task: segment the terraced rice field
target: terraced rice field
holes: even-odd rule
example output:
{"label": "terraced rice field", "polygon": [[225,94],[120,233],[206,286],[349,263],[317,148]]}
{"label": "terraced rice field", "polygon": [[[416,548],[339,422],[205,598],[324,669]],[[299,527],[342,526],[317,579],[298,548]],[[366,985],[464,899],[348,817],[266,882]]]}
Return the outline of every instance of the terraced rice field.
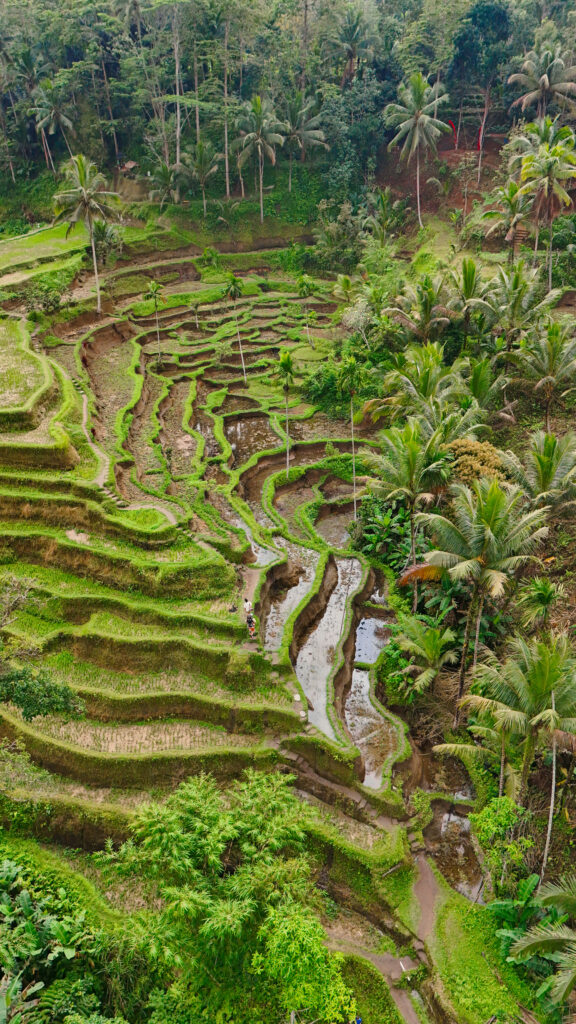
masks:
{"label": "terraced rice field", "polygon": [[[29,580],[33,602],[5,624],[4,638],[34,651],[40,665],[75,689],[84,706],[83,718],[52,715],[26,723],[15,708],[0,707],[0,730],[9,741],[18,740],[32,761],[9,765],[0,758],[0,791],[25,809],[33,834],[91,848],[125,834],[133,808],[170,789],[192,772],[211,771],[224,784],[249,765],[292,772],[300,796],[310,804],[311,851],[327,861],[326,887],[343,905],[352,902],[352,876],[361,875],[372,921],[401,948],[409,946],[428,979],[437,971],[426,941],[431,918],[449,891],[429,868],[417,823],[409,824],[402,786],[412,762],[405,726],[377,699],[375,665],[388,637],[386,596],[369,565],[350,549],[351,469],[349,427],[306,404],[296,387],[289,399],[290,468],[287,476],[284,396],[274,368],[281,348],[291,350],[298,380],[326,358],[339,329],[329,282],[316,281],[316,295],[302,301],[295,281],[275,268],[273,253],[229,255],[219,271],[192,255],[147,259],[144,272],[118,269],[107,275],[108,312],[101,317],[84,307],[36,327],[13,310],[3,324],[0,359],[10,361],[0,416],[29,405],[0,437],[0,576]],[[419,984],[428,1017],[420,1018],[400,985],[400,959],[379,957],[368,954],[389,983],[403,1021],[445,1020],[425,984]],[[173,279],[157,314],[139,295],[148,279]],[[232,307],[223,297],[225,272],[242,273],[244,293]],[[259,635],[250,641],[241,605],[246,595],[254,602]],[[369,424],[360,429],[360,447],[378,443]],[[403,897],[387,877],[392,869],[404,879]]]}

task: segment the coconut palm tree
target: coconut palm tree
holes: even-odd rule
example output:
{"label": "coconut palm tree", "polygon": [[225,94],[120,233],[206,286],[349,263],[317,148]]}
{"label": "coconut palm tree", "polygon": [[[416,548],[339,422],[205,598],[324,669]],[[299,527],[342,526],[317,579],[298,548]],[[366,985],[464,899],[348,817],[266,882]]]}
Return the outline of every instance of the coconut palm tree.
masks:
{"label": "coconut palm tree", "polygon": [[476,675],[481,693],[468,694],[462,704],[480,711],[488,711],[497,722],[505,723],[523,738],[524,747],[520,791],[520,800],[524,798],[529,772],[538,743],[544,738],[552,746],[552,776],[547,830],[540,875],[542,881],[546,869],[552,833],[555,801],[557,748],[557,731],[576,733],[576,663],[566,635],[561,634],[545,640],[526,640],[518,636],[509,643],[509,656],[503,661],[491,654],[486,663],[478,667]]}
{"label": "coconut palm tree", "polygon": [[409,345],[404,352],[390,354],[391,361],[395,363],[395,368],[386,373],[383,381],[385,397],[372,400],[366,404],[365,411],[370,413],[375,421],[387,413],[409,415],[420,412],[427,402],[435,401],[441,404],[444,412],[447,403],[465,393],[465,387],[460,375],[461,361],[457,360],[449,367],[443,362],[444,349],[442,345],[436,342],[429,342],[423,345]]}
{"label": "coconut palm tree", "polygon": [[489,317],[493,333],[504,338],[506,345],[506,353],[510,352],[514,344],[529,330],[533,329],[550,310],[560,296],[560,289],[552,290],[546,296],[542,297],[542,285],[538,269],[526,267],[524,261],[520,261],[510,269],[500,266],[487,291],[485,298],[489,308]]}
{"label": "coconut palm tree", "polygon": [[537,628],[542,633],[548,629],[551,611],[557,603],[565,598],[566,592],[564,585],[545,577],[536,577],[526,582],[517,597],[517,606],[520,610],[522,622],[525,628]]}
{"label": "coconut palm tree", "polygon": [[569,432],[561,438],[540,430],[531,435],[522,461],[516,453],[509,450],[498,453],[503,466],[509,476],[523,491],[534,506],[548,506],[559,510],[568,503],[573,504],[576,494],[576,434]]}
{"label": "coconut palm tree", "polygon": [[474,313],[488,312],[490,307],[484,299],[489,286],[483,279],[478,265],[473,258],[466,258],[462,260],[461,272],[451,270],[449,276],[449,288],[450,294],[447,303],[447,308],[451,311],[453,320],[460,325],[463,335],[462,350],[466,351],[471,328],[472,318]]}
{"label": "coconut palm tree", "polygon": [[286,105],[286,115],[284,123],[285,147],[288,151],[289,165],[288,192],[292,192],[292,172],[294,153],[299,154],[303,160],[308,149],[319,146],[328,149],[324,132],[320,126],[321,122],[320,115],[316,111],[316,104],[314,100],[306,100],[302,91],[297,91]]}
{"label": "coconut palm tree", "polygon": [[554,221],[563,208],[569,207],[573,202],[566,188],[567,183],[576,178],[576,142],[573,136],[551,145],[548,143],[542,144],[537,152],[527,154],[522,162],[521,179],[522,183],[521,192],[534,197],[534,210],[539,223],[546,225],[549,231],[548,252],[548,290],[552,291],[553,249],[553,237]]}
{"label": "coconut palm tree", "polygon": [[155,315],[157,341],[158,359],[159,363],[161,359],[161,346],[159,322],[159,305],[164,299],[164,289],[162,285],[155,280],[151,280],[148,289],[144,295],[144,299],[152,301]]}
{"label": "coconut palm tree", "polygon": [[341,88],[351,84],[361,64],[362,59],[369,58],[373,51],[375,43],[374,34],[361,6],[354,6],[348,5],[336,22],[335,29],[327,41],[329,49],[345,62],[341,80]]}
{"label": "coconut palm tree", "polygon": [[154,202],[159,202],[161,211],[166,202],[174,203],[177,197],[181,170],[174,165],[171,165],[161,160],[151,174],[150,180],[153,187],[150,193],[150,197]]}
{"label": "coconut palm tree", "polygon": [[557,970],[551,987],[550,994],[555,1002],[564,1003],[576,986],[576,897],[576,875],[570,875],[553,883],[549,882],[542,886],[539,895],[539,902],[543,908],[556,910],[559,915],[568,916],[568,923],[563,920],[559,922],[536,925],[514,943],[510,951],[514,957],[529,956],[540,953],[545,954],[555,954],[557,958]]}
{"label": "coconut palm tree", "polygon": [[[316,283],[309,275],[303,274],[298,278],[297,286],[299,298],[308,299],[314,294],[317,289]],[[305,314],[306,328],[308,344],[314,348],[311,340],[309,326],[309,312],[308,303],[303,304]]]}
{"label": "coconut palm tree", "polygon": [[360,383],[361,369],[354,357],[350,356],[342,362],[338,374],[338,390],[342,396],[349,399],[350,407],[350,421],[353,479],[353,504],[354,522],[357,518],[356,473],[356,461],[354,427],[354,400]]}
{"label": "coconut palm tree", "polygon": [[519,230],[530,215],[533,203],[533,197],[523,192],[518,182],[511,179],[504,185],[498,187],[492,192],[491,201],[497,208],[484,211],[481,220],[491,223],[486,233],[487,237],[495,233],[504,235],[505,241],[509,244],[508,255],[508,263],[513,264],[517,238]]}
{"label": "coconut palm tree", "polygon": [[553,50],[547,44],[539,50],[532,50],[527,54],[519,71],[511,75],[508,80],[508,85],[520,85],[525,91],[511,106],[520,106],[523,111],[533,106],[537,106],[537,117],[542,118],[546,116],[549,105],[555,103],[572,113],[576,111],[576,67],[570,64],[568,55],[562,54],[560,45]]}
{"label": "coconut palm tree", "polygon": [[360,278],[355,276],[351,276],[344,274],[338,274],[336,281],[332,290],[334,297],[344,304],[351,304],[362,290],[362,282]]}
{"label": "coconut palm tree", "polygon": [[276,364],[276,373],[281,382],[285,398],[286,447],[286,477],[288,480],[289,468],[289,453],[290,449],[289,426],[288,399],[290,389],[294,383],[295,368],[291,354],[287,348],[280,351],[278,362]]}
{"label": "coconut palm tree", "polygon": [[[483,605],[486,597],[497,599],[503,596],[507,583],[518,569],[534,559],[534,553],[548,532],[545,522],[547,509],[522,510],[523,494],[520,488],[500,484],[496,479],[480,478],[469,488],[463,485],[454,485],[452,489],[452,517],[434,513],[419,512],[417,519],[428,531],[435,545],[424,557],[429,566],[448,572],[451,579],[467,583],[469,587],[469,598],[459,675],[458,697],[463,697],[467,663],[473,627],[475,622],[474,662],[476,657]],[[407,572],[401,582],[409,582],[411,573]]]}
{"label": "coconut palm tree", "polygon": [[[57,89],[52,82],[47,81],[35,89],[33,96],[33,106],[28,110],[29,115],[35,118],[37,131],[44,139],[47,147],[46,131],[49,135],[54,135],[57,131],[61,133],[70,157],[73,156],[66,132],[74,134],[74,130],[72,121],[65,111],[65,106]],[[52,156],[50,152],[50,159],[52,162]]]}
{"label": "coconut palm tree", "polygon": [[191,155],[185,155],[181,172],[185,178],[191,177],[199,186],[202,194],[204,219],[207,214],[206,187],[209,179],[217,173],[222,159],[222,154],[216,153],[210,143],[199,139]]}
{"label": "coconut palm tree", "polygon": [[97,312],[101,314],[101,298],[94,230],[96,221],[107,221],[118,218],[114,202],[117,197],[116,193],[106,190],[104,177],[97,169],[94,163],[81,154],[73,157],[63,168],[65,189],[54,197],[56,214],[55,223],[68,223],[67,236],[77,223],[84,223],[89,236],[92,253],[97,299]]}
{"label": "coconut palm tree", "polygon": [[452,630],[441,625],[432,626],[415,615],[398,615],[398,631],[394,636],[399,647],[411,656],[414,665],[419,671],[412,681],[413,689],[418,693],[422,693],[429,688],[446,664],[453,664],[458,660],[455,645],[455,635]]}
{"label": "coconut palm tree", "polygon": [[[389,501],[400,500],[408,510],[410,526],[410,563],[413,568],[416,564],[416,512],[419,506],[434,501],[436,487],[444,484],[450,474],[447,455],[440,452],[437,437],[424,438],[419,423],[410,418],[402,428],[393,427],[383,432],[381,439],[383,455],[365,454],[365,460],[376,477],[372,485],[375,493]],[[414,588],[413,611],[417,607],[417,590]]]}
{"label": "coconut palm tree", "polygon": [[401,158],[409,163],[416,158],[416,182],[418,223],[422,227],[420,188],[420,160],[430,151],[435,152],[441,133],[450,132],[449,126],[437,117],[438,106],[447,102],[448,98],[442,86],[438,82],[431,86],[420,71],[412,75],[407,83],[401,84],[398,90],[398,102],[387,105],[384,112],[385,121],[387,125],[398,129],[388,148],[392,149],[401,146]]}
{"label": "coconut palm tree", "polygon": [[519,790],[519,773],[511,762],[511,756],[515,734],[507,728],[505,723],[495,721],[493,716],[484,713],[478,722],[468,725],[468,730],[476,742],[471,743],[459,741],[435,745],[432,750],[435,754],[460,758],[466,766],[477,764],[499,767],[499,786],[498,797],[505,795],[516,801]]}
{"label": "coconut palm tree", "polygon": [[238,164],[241,169],[249,159],[256,159],[258,172],[261,224],[264,220],[263,199],[263,178],[265,161],[268,160],[273,166],[276,161],[276,146],[283,146],[286,128],[283,122],[279,121],[269,101],[257,95],[251,101],[244,104],[242,112],[238,120],[239,140]]}
{"label": "coconut palm tree", "polygon": [[232,303],[234,312],[237,338],[238,342],[244,381],[245,385],[247,382],[247,378],[243,351],[241,338],[239,330],[238,318],[236,305],[237,301],[244,293],[243,281],[232,273],[229,273],[221,295]]}
{"label": "coconut palm tree", "polygon": [[571,336],[567,328],[556,322],[548,326],[546,332],[524,340],[518,353],[514,353],[514,359],[520,370],[519,383],[531,385],[535,397],[541,401],[544,407],[546,432],[550,433],[550,418],[551,410],[556,401],[574,389],[573,385],[576,378],[576,339]]}
{"label": "coconut palm tree", "polygon": [[448,305],[444,277],[423,275],[414,286],[407,283],[394,301],[394,305],[384,308],[383,313],[400,324],[409,332],[425,344],[435,335],[439,334],[450,322],[453,314]]}

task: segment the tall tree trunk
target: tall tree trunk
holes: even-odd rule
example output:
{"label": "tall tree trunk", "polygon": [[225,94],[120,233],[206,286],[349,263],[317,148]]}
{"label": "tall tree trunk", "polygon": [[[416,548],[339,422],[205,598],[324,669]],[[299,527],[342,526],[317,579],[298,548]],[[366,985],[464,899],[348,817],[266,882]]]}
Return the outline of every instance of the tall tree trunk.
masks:
{"label": "tall tree trunk", "polygon": [[499,791],[498,796],[500,799],[503,795],[504,791],[505,769],[505,734],[502,730],[501,739],[500,764]]}
{"label": "tall tree trunk", "polygon": [[224,152],[225,176],[226,198],[230,198],[230,170],[229,166],[228,111],[228,52],[229,30],[229,20],[225,23],[224,46],[224,73],[223,90],[224,112]]}
{"label": "tall tree trunk", "polygon": [[[466,665],[468,656],[472,626],[475,612],[478,595],[478,590],[475,586],[472,593],[466,620],[466,625],[459,671],[458,686],[458,702],[463,698],[466,675]],[[460,708],[458,703],[454,720],[455,727],[459,724]]]}
{"label": "tall tree trunk", "polygon": [[247,380],[245,364],[243,351],[241,338],[239,329],[238,319],[235,302],[234,305],[234,309],[237,337],[241,359],[244,382],[246,385]]}
{"label": "tall tree trunk", "polygon": [[354,395],[352,392],[350,400],[350,411],[351,433],[352,458],[353,478],[353,514],[355,523],[357,519],[356,477],[355,447],[354,428]]}
{"label": "tall tree trunk", "polygon": [[206,218],[207,214],[207,208],[206,195],[205,186],[202,186],[203,209],[203,211],[204,218]]}
{"label": "tall tree trunk", "polygon": [[472,668],[475,670],[477,664],[477,660],[479,641],[479,637],[484,601],[484,594],[480,598],[476,620],[475,637]]}
{"label": "tall tree trunk", "polygon": [[[409,507],[410,531],[410,558],[412,567],[415,567],[416,563],[415,533],[414,506],[412,503]],[[418,602],[418,584],[416,580],[414,583],[413,598],[413,604],[412,609],[414,615],[416,613]]]}
{"label": "tall tree trunk", "polygon": [[288,389],[286,386],[285,391],[285,409],[286,431],[286,478],[288,481],[289,469],[289,454],[290,450],[289,427],[288,398]]}
{"label": "tall tree trunk", "polygon": [[181,92],[181,72],[180,49],[180,27],[178,10],[177,6],[174,10],[172,22],[173,48],[175,67],[176,114],[175,162],[178,168],[181,162],[181,137],[182,129],[181,106],[180,98]]}
{"label": "tall tree trunk", "polygon": [[116,163],[119,164],[119,150],[118,141],[115,128],[114,123],[108,79],[103,56],[101,58],[101,63],[106,99],[114,145]]}
{"label": "tall tree trunk", "polygon": [[258,170],[259,184],[260,206],[260,219],[261,225],[264,221],[263,198],[263,155],[259,150],[258,155]]}
{"label": "tall tree trunk", "polygon": [[302,42],[303,54],[301,79],[300,83],[303,91],[306,85],[307,79],[308,51],[309,42],[308,39],[308,22],[309,0],[303,0],[303,23]]}
{"label": "tall tree trunk", "polygon": [[196,45],[196,41],[194,38],[193,49],[193,66],[194,86],[196,103],[195,112],[196,143],[200,142],[200,114],[198,102],[199,79],[198,74],[198,67]]}
{"label": "tall tree trunk", "polygon": [[[554,814],[556,782],[557,756],[557,743],[555,730],[553,731],[552,738],[552,774],[550,800],[546,838],[540,875],[539,889],[541,885],[545,874],[550,847],[552,834]],[[555,713],[555,698],[554,691],[552,691],[552,709]]]}
{"label": "tall tree trunk", "polygon": [[477,181],[479,185],[481,180],[485,131],[490,108],[490,86],[484,91],[484,109],[480,128],[479,139],[479,151],[478,168]]}
{"label": "tall tree trunk", "polygon": [[456,134],[456,142],[455,149],[458,150],[460,137],[461,128],[463,112],[463,98],[460,102],[458,122]]}
{"label": "tall tree trunk", "polygon": [[158,362],[160,362],[161,358],[161,345],[159,325],[159,317],[157,297],[155,297],[154,302],[155,312],[156,326],[157,340]]}
{"label": "tall tree trunk", "polygon": [[530,734],[526,736],[521,772],[520,787],[518,797],[518,802],[520,806],[524,806],[524,799],[533,758],[534,754],[534,739]]}
{"label": "tall tree trunk", "polygon": [[90,238],[93,262],[97,300],[97,313],[101,315],[101,301],[100,284],[98,271],[96,250],[93,224],[90,224],[89,229]]}
{"label": "tall tree trunk", "polygon": [[292,149],[290,149],[289,156],[289,173],[288,190],[290,194],[292,190],[292,168],[293,156]]}
{"label": "tall tree trunk", "polygon": [[554,223],[552,219],[550,222],[550,230],[548,252],[548,290],[551,291],[552,289],[553,257],[553,227]]}
{"label": "tall tree trunk", "polygon": [[73,158],[73,154],[67,137],[65,132],[63,128],[61,128],[62,135],[67,149],[70,157]]}
{"label": "tall tree trunk", "polygon": [[421,214],[420,185],[420,150],[418,146],[416,153],[416,179],[417,201],[417,209],[418,221],[421,228],[423,227],[423,224]]}
{"label": "tall tree trunk", "polygon": [[545,430],[547,434],[551,433],[550,413],[550,409],[552,402],[552,396],[547,397],[545,405]]}
{"label": "tall tree trunk", "polygon": [[47,162],[49,167],[54,174],[56,173],[51,151],[48,140],[47,136],[43,128],[41,130],[43,142],[45,149],[45,154],[47,158]]}

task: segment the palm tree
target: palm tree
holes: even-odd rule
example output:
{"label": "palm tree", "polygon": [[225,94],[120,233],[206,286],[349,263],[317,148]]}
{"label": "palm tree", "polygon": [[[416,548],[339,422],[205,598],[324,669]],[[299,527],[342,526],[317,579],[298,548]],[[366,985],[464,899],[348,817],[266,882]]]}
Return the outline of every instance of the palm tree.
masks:
{"label": "palm tree", "polygon": [[350,420],[353,476],[353,502],[354,522],[357,518],[356,475],[355,441],[354,432],[354,399],[360,383],[361,375],[361,369],[356,360],[353,356],[350,356],[341,363],[338,375],[338,389],[341,395],[349,398],[350,406]]}
{"label": "palm tree", "polygon": [[[298,279],[297,285],[299,298],[308,299],[316,292],[316,284],[312,278],[308,275],[302,274]],[[309,326],[309,312],[308,303],[303,303],[305,315],[307,338],[309,344],[313,349],[314,347],[311,340]]]}
{"label": "palm tree", "polygon": [[512,956],[530,956],[538,953],[556,955],[558,968],[549,993],[555,1002],[564,1003],[576,986],[576,930],[574,926],[576,919],[576,875],[561,878],[558,882],[544,884],[540,890],[539,901],[543,908],[552,908],[563,917],[567,915],[573,925],[562,920],[557,923],[538,924],[515,942],[511,949]]}
{"label": "palm tree", "polygon": [[521,106],[522,112],[536,104],[538,119],[546,116],[548,106],[554,102],[572,113],[576,110],[576,103],[572,97],[576,97],[576,67],[569,64],[567,54],[562,55],[559,45],[553,50],[545,46],[540,50],[530,51],[526,56],[520,70],[509,77],[508,84],[521,86],[525,91],[511,106]]}
{"label": "palm tree", "polygon": [[30,116],[34,116],[36,123],[36,129],[43,139],[52,161],[52,156],[49,150],[46,134],[53,135],[58,131],[62,134],[66,147],[71,158],[73,156],[66,132],[74,134],[73,123],[66,113],[65,108],[58,91],[52,82],[47,81],[35,89],[33,96],[33,105],[28,112]]}
{"label": "palm tree", "polygon": [[[435,489],[446,481],[449,471],[447,456],[440,452],[436,435],[428,439],[423,438],[420,425],[410,418],[402,428],[393,427],[383,432],[381,439],[384,453],[380,456],[366,453],[365,460],[378,479],[373,486],[375,493],[389,501],[400,500],[408,510],[410,526],[410,563],[413,568],[416,564],[416,526],[415,513],[420,505],[432,502],[435,496]],[[413,611],[417,606],[417,590],[415,586],[413,602]]]}
{"label": "palm tree", "polygon": [[548,254],[548,290],[552,291],[553,247],[553,234],[554,222],[562,208],[572,205],[572,200],[566,189],[565,184],[576,177],[576,155],[575,148],[576,142],[573,135],[570,139],[565,139],[552,145],[544,143],[537,152],[527,154],[522,162],[521,179],[523,183],[521,190],[524,194],[534,196],[534,208],[538,221],[545,224],[549,231]]}
{"label": "palm tree", "polygon": [[457,660],[457,654],[454,647],[455,635],[451,629],[438,625],[432,626],[416,616],[398,615],[398,631],[395,635],[395,640],[401,649],[411,655],[414,664],[419,670],[413,681],[413,688],[418,693],[422,693],[429,688],[446,664],[454,664]]}
{"label": "palm tree", "polygon": [[554,582],[546,577],[536,577],[525,583],[517,598],[517,605],[521,612],[522,623],[526,629],[536,627],[543,633],[548,629],[551,611],[556,604],[565,598],[566,592],[563,584]]}
{"label": "palm tree", "polygon": [[395,300],[395,305],[384,308],[383,313],[393,319],[421,341],[426,344],[434,334],[439,334],[450,322],[452,314],[447,304],[444,277],[437,275],[433,277],[424,274],[415,285],[406,284]]}
{"label": "palm tree", "polygon": [[332,293],[337,300],[345,304],[351,304],[362,289],[362,283],[361,279],[355,276],[350,277],[348,274],[338,274],[336,281],[333,288]]}
{"label": "palm tree", "polygon": [[515,484],[519,486],[535,506],[548,506],[559,510],[568,502],[572,505],[576,494],[576,434],[569,432],[561,438],[540,430],[531,435],[523,461],[512,451],[499,451],[499,456],[504,468]]}
{"label": "palm tree", "polygon": [[89,235],[92,253],[97,297],[97,312],[101,314],[101,298],[94,230],[96,221],[106,221],[118,218],[113,203],[117,197],[116,193],[105,190],[105,178],[97,169],[94,163],[81,154],[73,157],[63,168],[66,188],[54,197],[56,213],[55,223],[68,222],[67,236],[77,223],[83,222]]}
{"label": "palm tree", "polygon": [[360,66],[362,59],[370,56],[373,50],[375,40],[369,24],[361,7],[347,6],[336,24],[336,30],[328,40],[328,47],[345,60],[345,64],[341,80],[341,89],[347,84],[351,84]]}
{"label": "palm tree", "polygon": [[535,396],[539,398],[544,406],[546,432],[550,433],[550,415],[552,407],[559,397],[563,397],[573,390],[573,385],[576,375],[576,339],[570,336],[567,328],[556,322],[548,326],[546,333],[525,340],[520,350],[514,357],[521,370],[520,383],[532,385]]}
{"label": "palm tree", "polygon": [[513,638],[509,646],[509,655],[504,662],[493,655],[477,669],[477,678],[482,694],[468,694],[463,703],[480,711],[488,711],[496,721],[506,723],[518,734],[524,737],[524,749],[520,793],[520,800],[524,795],[529,772],[538,742],[543,738],[552,742],[552,775],[547,832],[540,875],[542,881],[545,873],[551,841],[555,803],[557,744],[557,731],[576,733],[576,660],[573,655],[566,635],[562,634],[548,639],[527,641],[520,637]]}
{"label": "palm tree", "polygon": [[462,362],[457,360],[449,367],[444,362],[444,349],[442,344],[429,342],[423,345],[409,345],[404,352],[390,354],[390,359],[397,365],[384,376],[384,387],[385,397],[372,400],[365,405],[365,412],[369,412],[374,420],[389,412],[409,415],[420,411],[427,402],[434,401],[441,403],[443,407],[454,398],[458,397],[466,391],[460,373]]}
{"label": "palm tree", "polygon": [[285,125],[279,121],[269,101],[257,95],[249,102],[244,104],[243,112],[238,120],[239,138],[239,147],[238,164],[241,169],[250,158],[255,158],[258,170],[260,205],[260,222],[264,221],[263,198],[263,182],[264,166],[266,159],[274,166],[276,159],[275,147],[284,143]]}
{"label": "palm tree", "polygon": [[183,177],[189,176],[198,183],[202,194],[204,219],[207,214],[206,187],[209,179],[217,173],[223,154],[215,153],[211,143],[199,140],[194,149],[193,154],[183,160]]}
{"label": "palm tree", "polygon": [[497,209],[490,209],[483,212],[482,221],[490,221],[491,225],[486,233],[489,237],[492,233],[504,234],[505,241],[509,244],[508,255],[508,261],[511,265],[514,260],[518,231],[529,216],[533,203],[533,197],[522,191],[520,185],[511,178],[505,185],[497,187],[493,192],[491,201],[497,205]]}
{"label": "palm tree", "polygon": [[513,267],[507,268],[500,266],[487,291],[485,298],[489,308],[489,315],[494,333],[503,337],[506,343],[506,352],[510,352],[514,343],[530,329],[534,328],[560,297],[560,290],[553,290],[542,298],[542,288],[539,271],[535,268],[527,268],[522,260]]}
{"label": "palm tree", "polygon": [[320,115],[315,112],[316,103],[312,100],[306,100],[302,91],[297,91],[287,104],[284,126],[285,140],[285,146],[288,150],[289,158],[289,168],[288,191],[292,192],[292,170],[294,153],[299,153],[304,160],[307,149],[316,146],[321,146],[328,149],[324,133],[320,126]]}
{"label": "palm tree", "polygon": [[511,763],[510,756],[512,751],[508,749],[514,737],[514,732],[509,730],[505,723],[495,721],[493,716],[484,713],[478,722],[468,725],[468,730],[477,742],[471,743],[459,741],[435,745],[432,751],[436,754],[460,758],[465,765],[475,764],[499,766],[499,786],[498,797],[505,795],[514,800],[518,798],[519,782],[519,773]]}
{"label": "palm tree", "polygon": [[289,467],[289,453],[290,449],[289,428],[288,398],[290,387],[293,387],[295,369],[291,354],[288,349],[283,349],[280,353],[278,361],[276,365],[276,372],[281,381],[285,399],[286,444],[286,478],[288,481]]}
{"label": "palm tree", "polygon": [[227,275],[227,280],[224,286],[222,296],[232,302],[234,311],[237,337],[238,342],[243,374],[245,385],[247,382],[247,378],[241,338],[239,328],[236,304],[237,300],[243,295],[244,289],[242,280],[232,273]]}
{"label": "palm tree", "polygon": [[506,584],[516,571],[533,559],[535,551],[548,532],[545,522],[547,509],[536,509],[526,512],[522,511],[523,494],[520,488],[500,484],[496,479],[480,478],[469,488],[463,485],[453,485],[452,518],[435,513],[419,513],[417,518],[428,530],[436,546],[424,556],[427,563],[447,572],[451,579],[469,583],[470,591],[459,675],[459,699],[463,695],[472,628],[475,619],[474,662],[476,659],[480,625],[484,602],[487,596],[496,599],[503,595]]}
{"label": "palm tree", "polygon": [[463,336],[462,350],[466,351],[471,327],[472,315],[476,312],[485,312],[489,310],[489,305],[484,299],[489,286],[482,278],[480,269],[473,258],[465,258],[462,262],[461,272],[450,271],[449,280],[452,293],[449,298],[447,304],[453,315],[461,325]]}
{"label": "palm tree", "polygon": [[439,82],[431,86],[420,71],[411,76],[408,82],[401,84],[398,90],[398,103],[387,104],[384,113],[386,124],[399,129],[387,148],[391,149],[402,145],[401,158],[409,163],[416,157],[416,181],[418,222],[422,228],[420,189],[420,160],[430,151],[435,152],[438,141],[442,133],[450,131],[449,125],[437,118],[437,107],[449,100]]}
{"label": "palm tree", "polygon": [[150,198],[160,203],[160,211],[166,202],[175,203],[178,192],[178,186],[181,170],[174,165],[170,165],[162,160],[153,170],[150,178],[153,188],[150,193]]}
{"label": "palm tree", "polygon": [[161,361],[161,347],[159,323],[159,304],[164,300],[164,289],[162,285],[155,280],[151,280],[148,288],[143,298],[152,301],[155,315],[158,353],[158,361]]}

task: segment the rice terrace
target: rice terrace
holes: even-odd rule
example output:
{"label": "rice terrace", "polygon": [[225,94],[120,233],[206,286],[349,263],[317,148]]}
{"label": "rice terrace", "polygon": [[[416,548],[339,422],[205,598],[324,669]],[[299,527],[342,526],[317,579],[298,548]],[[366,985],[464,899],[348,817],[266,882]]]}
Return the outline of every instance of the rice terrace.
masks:
{"label": "rice terrace", "polygon": [[378,0],[244,4],[243,0],[4,0],[0,16],[0,1024],[565,1024],[576,1019],[576,327],[576,11],[572,4],[527,0]]}

